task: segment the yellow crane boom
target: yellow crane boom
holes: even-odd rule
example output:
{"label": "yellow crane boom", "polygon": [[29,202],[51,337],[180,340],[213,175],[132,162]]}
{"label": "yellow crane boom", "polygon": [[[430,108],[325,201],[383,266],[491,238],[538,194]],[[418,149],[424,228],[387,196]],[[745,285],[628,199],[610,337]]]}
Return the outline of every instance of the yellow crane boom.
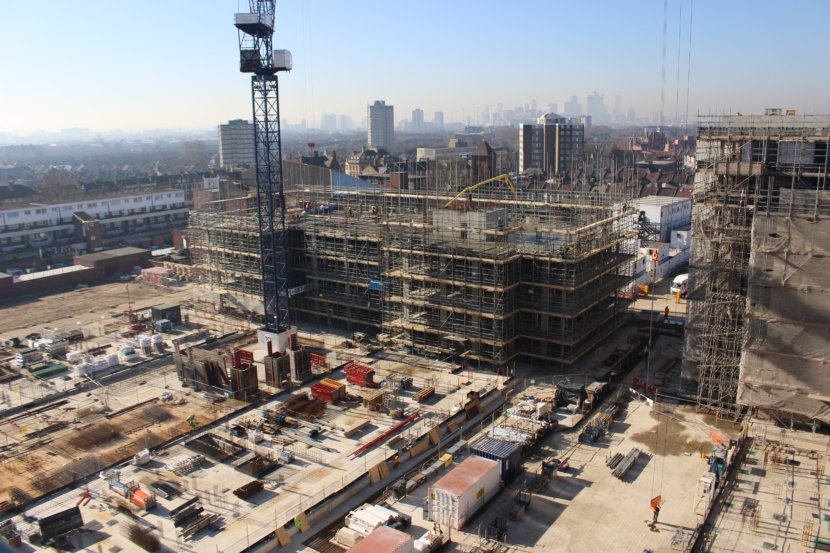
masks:
{"label": "yellow crane boom", "polygon": [[465,194],[471,193],[483,185],[497,181],[503,182],[507,184],[512,192],[516,201],[518,201],[517,193],[513,182],[508,174],[502,174],[497,176],[480,182],[465,188],[443,206],[446,208],[450,207],[456,200]]}

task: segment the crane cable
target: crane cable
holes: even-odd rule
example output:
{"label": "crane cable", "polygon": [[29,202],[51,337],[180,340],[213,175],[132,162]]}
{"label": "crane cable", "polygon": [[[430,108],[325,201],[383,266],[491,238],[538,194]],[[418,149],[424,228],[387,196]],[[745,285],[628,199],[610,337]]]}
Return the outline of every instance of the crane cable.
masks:
{"label": "crane cable", "polygon": [[685,126],[684,134],[688,134],[689,112],[689,103],[690,81],[691,70],[692,50],[692,30],[693,16],[694,0],[690,0],[689,17],[689,41],[688,50],[687,73],[685,116]]}
{"label": "crane cable", "polygon": [[665,99],[666,69],[667,34],[667,22],[668,0],[664,0],[663,13],[662,49],[662,59],[661,82],[661,95],[660,122],[661,132],[664,125]]}
{"label": "crane cable", "polygon": [[681,50],[682,28],[682,0],[679,3],[678,34],[676,78],[676,82],[675,87],[676,91],[675,108],[675,115],[674,124],[678,124],[679,110],[680,87],[681,61]]}

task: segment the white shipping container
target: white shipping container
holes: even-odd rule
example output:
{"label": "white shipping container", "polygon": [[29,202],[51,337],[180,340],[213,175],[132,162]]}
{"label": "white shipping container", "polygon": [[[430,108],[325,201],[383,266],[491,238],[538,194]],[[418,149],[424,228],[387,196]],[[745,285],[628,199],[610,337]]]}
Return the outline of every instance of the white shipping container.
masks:
{"label": "white shipping container", "polygon": [[431,520],[443,525],[460,530],[473,515],[490,499],[499,491],[500,470],[499,462],[476,456],[470,456],[432,486],[429,495],[430,507],[429,512]]}

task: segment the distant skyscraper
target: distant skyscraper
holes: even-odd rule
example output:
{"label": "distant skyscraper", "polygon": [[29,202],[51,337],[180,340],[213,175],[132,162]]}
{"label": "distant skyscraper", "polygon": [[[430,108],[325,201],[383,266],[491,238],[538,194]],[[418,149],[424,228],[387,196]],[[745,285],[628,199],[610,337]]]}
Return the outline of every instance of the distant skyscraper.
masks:
{"label": "distant skyscraper", "polygon": [[255,161],[254,134],[253,125],[242,119],[230,120],[227,124],[219,125],[219,163],[222,168],[246,165],[253,165]]}
{"label": "distant skyscraper", "polygon": [[422,109],[417,108],[412,111],[412,118],[411,131],[417,133],[423,132],[424,122],[424,113]]}
{"label": "distant skyscraper", "polygon": [[570,117],[574,117],[582,114],[582,106],[579,102],[576,96],[572,96],[570,100],[564,102],[563,107],[563,114]]}
{"label": "distant skyscraper", "polygon": [[540,116],[537,120],[537,124],[519,124],[519,171],[524,172],[529,169],[534,168],[541,169],[545,175],[549,177],[566,172],[575,165],[584,142],[584,125],[573,120],[553,113]]}
{"label": "distant skyscraper", "polygon": [[591,116],[594,122],[601,125],[608,123],[609,117],[607,106],[604,103],[604,97],[598,93],[595,92],[586,96],[584,106],[584,115],[588,115]]}
{"label": "distant skyscraper", "polygon": [[322,115],[320,129],[323,130],[335,130],[337,127],[337,118],[336,114],[327,113]]}
{"label": "distant skyscraper", "polygon": [[350,116],[345,114],[339,116],[339,130],[350,130],[352,127],[352,121]]}
{"label": "distant skyscraper", "polygon": [[391,153],[394,145],[394,107],[391,105],[386,105],[385,101],[377,100],[375,103],[367,108],[368,116],[368,143],[383,149]]}
{"label": "distant skyscraper", "polygon": [[444,113],[441,111],[435,111],[433,119],[433,123],[436,129],[443,129],[444,123]]}

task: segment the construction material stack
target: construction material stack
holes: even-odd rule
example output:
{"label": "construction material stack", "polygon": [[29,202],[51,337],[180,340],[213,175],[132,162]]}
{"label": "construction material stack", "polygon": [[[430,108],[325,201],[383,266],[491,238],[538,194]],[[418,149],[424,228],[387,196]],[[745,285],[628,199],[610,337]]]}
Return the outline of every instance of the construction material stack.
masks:
{"label": "construction material stack", "polygon": [[345,399],[346,391],[346,385],[331,379],[323,379],[321,382],[313,384],[311,387],[311,393],[312,397],[330,404],[335,404]]}
{"label": "construction material stack", "polygon": [[610,427],[617,412],[617,406],[611,405],[604,408],[591,423],[586,426],[580,434],[578,439],[581,444],[592,445],[610,431]]}
{"label": "construction material stack", "polygon": [[109,483],[110,489],[120,496],[128,500],[147,512],[154,508],[157,504],[155,496],[144,491],[138,486],[133,483],[123,483],[116,479],[111,479]]}
{"label": "construction material stack", "polygon": [[376,387],[374,380],[375,373],[374,369],[354,362],[350,362],[345,365],[344,369],[347,379],[347,383],[363,387]]}
{"label": "construction material stack", "polygon": [[613,476],[620,479],[624,478],[627,473],[634,465],[642,452],[637,448],[633,448],[614,466],[612,472]]}
{"label": "construction material stack", "polygon": [[246,500],[252,497],[264,489],[264,485],[262,481],[254,480],[240,487],[233,491],[233,494],[237,497],[243,500]]}
{"label": "construction material stack", "polygon": [[423,388],[417,392],[413,395],[413,399],[418,403],[422,403],[424,402],[435,393],[435,386],[428,386]]}

